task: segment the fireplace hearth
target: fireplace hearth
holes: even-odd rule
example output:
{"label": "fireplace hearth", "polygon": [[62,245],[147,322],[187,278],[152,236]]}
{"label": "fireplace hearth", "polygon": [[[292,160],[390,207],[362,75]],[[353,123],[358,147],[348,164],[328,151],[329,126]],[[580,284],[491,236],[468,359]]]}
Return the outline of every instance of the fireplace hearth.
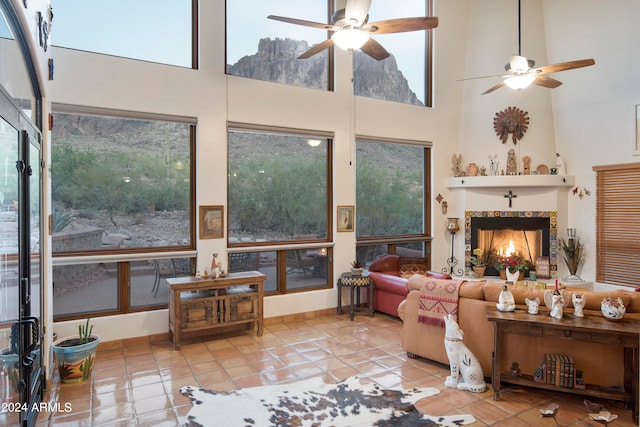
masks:
{"label": "fireplace hearth", "polygon": [[465,256],[466,266],[470,268],[470,257],[474,249],[481,248],[484,252],[483,260],[487,265],[486,276],[496,276],[500,273],[494,268],[500,258],[509,255],[516,255],[529,261],[534,266],[538,257],[548,257],[549,261],[551,277],[555,277],[557,272],[557,244],[557,211],[466,211],[465,216]]}

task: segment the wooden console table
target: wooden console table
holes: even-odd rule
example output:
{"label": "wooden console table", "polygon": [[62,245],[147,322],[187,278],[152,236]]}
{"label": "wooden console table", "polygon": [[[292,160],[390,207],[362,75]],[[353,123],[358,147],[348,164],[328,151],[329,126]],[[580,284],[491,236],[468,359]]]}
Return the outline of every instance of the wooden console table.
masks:
{"label": "wooden console table", "polygon": [[263,332],[263,283],[267,276],[256,271],[230,273],[226,277],[213,279],[207,278],[184,277],[167,279],[169,286],[169,334],[176,350],[180,348],[180,338],[183,333],[198,331],[208,331],[213,332],[217,329],[231,325],[246,324],[250,329],[257,325],[257,335],[261,336]]}
{"label": "wooden console table", "polygon": [[[612,321],[601,316],[588,314],[581,318],[567,315],[562,319],[556,319],[543,312],[533,315],[524,310],[517,310],[513,312],[503,312],[490,308],[487,312],[487,320],[494,322],[494,349],[492,365],[492,385],[494,389],[494,400],[499,400],[501,383],[509,383],[601,398],[625,402],[626,408],[631,407],[634,422],[638,424],[639,362],[640,320],[629,318]],[[624,347],[624,391],[619,392],[588,385],[585,389],[561,387],[534,381],[531,375],[515,377],[501,371],[502,334],[515,334],[529,336],[542,336],[597,343]]]}

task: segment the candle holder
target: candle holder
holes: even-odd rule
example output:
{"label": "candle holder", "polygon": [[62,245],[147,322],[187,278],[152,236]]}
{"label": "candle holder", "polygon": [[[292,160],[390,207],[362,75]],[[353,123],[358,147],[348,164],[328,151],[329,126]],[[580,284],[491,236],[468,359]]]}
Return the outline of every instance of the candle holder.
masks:
{"label": "candle holder", "polygon": [[459,218],[447,218],[446,229],[450,232],[451,236],[451,256],[447,260],[447,267],[443,268],[442,271],[444,273],[448,273],[452,275],[462,276],[465,272],[459,268],[454,272],[456,265],[457,267],[458,261],[454,255],[454,249],[455,235],[460,229],[459,222],[458,224]]}

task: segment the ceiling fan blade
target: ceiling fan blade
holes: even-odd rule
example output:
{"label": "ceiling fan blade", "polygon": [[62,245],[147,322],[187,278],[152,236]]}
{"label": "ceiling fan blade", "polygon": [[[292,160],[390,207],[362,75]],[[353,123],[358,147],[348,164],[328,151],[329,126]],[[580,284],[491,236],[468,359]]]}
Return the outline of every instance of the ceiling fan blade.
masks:
{"label": "ceiling fan blade", "polygon": [[581,60],[577,60],[543,66],[535,69],[534,71],[544,74],[548,74],[557,72],[590,66],[595,64],[595,61],[592,59],[585,59]]}
{"label": "ceiling fan blade", "polygon": [[377,60],[382,60],[390,56],[389,52],[385,48],[372,38],[368,38],[370,39],[359,49],[364,53]]}
{"label": "ceiling fan blade", "polygon": [[493,86],[484,92],[483,91],[482,95],[490,93],[504,86],[506,86],[505,85],[504,81],[502,81],[497,84]]}
{"label": "ceiling fan blade", "polygon": [[438,17],[409,17],[407,18],[401,18],[378,21],[367,25],[366,30],[376,34],[385,34],[425,30],[435,28],[438,26]]}
{"label": "ceiling fan blade", "polygon": [[325,49],[332,47],[334,43],[332,39],[329,38],[323,42],[317,44],[299,56],[298,55],[298,59],[306,59],[320,52]]}
{"label": "ceiling fan blade", "polygon": [[493,78],[503,78],[508,76],[500,75],[488,75],[486,76],[482,76],[467,78],[459,79],[455,80],[456,82],[472,80],[480,79]]}
{"label": "ceiling fan blade", "polygon": [[311,21],[293,18],[273,15],[270,15],[266,18],[270,19],[284,22],[299,25],[316,28],[335,31],[339,29],[333,26],[334,25],[320,23]]}
{"label": "ceiling fan blade", "polygon": [[536,76],[536,78],[533,82],[533,84],[547,88],[553,89],[563,84],[562,83],[562,82],[547,76]]}
{"label": "ceiling fan blade", "polygon": [[349,25],[359,26],[363,25],[366,21],[369,11],[371,3],[371,0],[347,0],[345,11],[345,19]]}

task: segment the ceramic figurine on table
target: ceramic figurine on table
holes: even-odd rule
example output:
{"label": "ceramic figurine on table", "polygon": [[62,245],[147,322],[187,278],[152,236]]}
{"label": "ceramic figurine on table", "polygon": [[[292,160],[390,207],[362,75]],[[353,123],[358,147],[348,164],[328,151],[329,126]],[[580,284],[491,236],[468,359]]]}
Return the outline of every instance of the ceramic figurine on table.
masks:
{"label": "ceramic figurine on table", "polygon": [[584,317],[583,310],[584,307],[586,303],[586,298],[584,294],[573,294],[572,297],[572,301],[574,308],[574,316],[577,317]]}
{"label": "ceramic figurine on table", "polygon": [[468,348],[463,342],[463,333],[454,317],[450,314],[444,315],[445,329],[445,336],[444,340],[445,348],[450,364],[450,375],[445,378],[444,386],[479,393],[484,392],[487,387],[484,378],[482,368],[477,358]]}
{"label": "ceramic figurine on table", "polygon": [[508,288],[506,284],[503,286],[499,296],[498,304],[496,304],[497,309],[501,311],[514,311],[516,306],[514,296]]}
{"label": "ceramic figurine on table", "polygon": [[564,294],[567,294],[566,291],[562,291],[562,293],[557,289],[552,291],[547,289],[544,294],[544,298],[545,304],[550,311],[550,316],[557,319],[562,319],[563,315],[563,308],[565,304]]}
{"label": "ceramic figurine on table", "polygon": [[537,314],[539,309],[540,300],[537,296],[536,298],[529,299],[531,298],[525,298],[525,304],[527,305],[529,314]]}

